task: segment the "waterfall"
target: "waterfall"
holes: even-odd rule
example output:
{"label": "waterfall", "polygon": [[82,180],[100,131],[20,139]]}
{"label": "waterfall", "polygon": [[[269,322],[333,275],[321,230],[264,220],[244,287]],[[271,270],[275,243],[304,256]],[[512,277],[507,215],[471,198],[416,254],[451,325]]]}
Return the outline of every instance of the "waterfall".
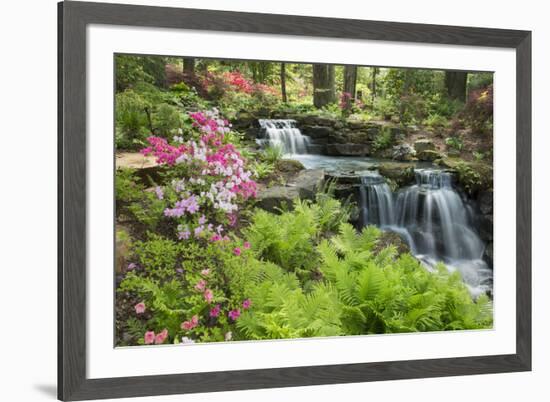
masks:
{"label": "waterfall", "polygon": [[363,177],[360,192],[361,220],[363,225],[373,224],[383,229],[396,232],[407,242],[413,254],[429,268],[433,269],[439,260],[444,262],[450,271],[458,270],[472,294],[476,296],[492,288],[492,271],[482,259],[485,247],[474,228],[475,215],[471,207],[452,186],[452,175],[445,171],[429,169],[415,169],[416,183],[393,194],[381,176],[373,173]]}
{"label": "waterfall", "polygon": [[299,128],[296,127],[296,123],[294,120],[282,119],[260,119],[259,123],[262,129],[261,138],[256,141],[262,146],[280,146],[284,154],[308,154],[308,146],[310,143],[310,138],[302,134]]}

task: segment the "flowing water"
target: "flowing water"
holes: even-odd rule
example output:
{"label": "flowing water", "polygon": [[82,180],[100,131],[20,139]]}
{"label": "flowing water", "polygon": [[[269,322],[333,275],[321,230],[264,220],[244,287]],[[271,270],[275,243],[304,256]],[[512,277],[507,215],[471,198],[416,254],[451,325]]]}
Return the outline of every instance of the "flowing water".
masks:
{"label": "flowing water", "polygon": [[471,293],[475,297],[492,289],[492,270],[483,259],[485,246],[476,231],[476,214],[474,208],[453,186],[451,173],[433,168],[431,164],[418,164],[415,171],[416,183],[393,193],[383,177],[373,170],[380,160],[364,157],[333,157],[308,153],[310,138],[301,133],[294,120],[259,120],[261,128],[260,138],[256,141],[262,146],[280,146],[284,154],[302,162],[307,169],[322,168],[329,172],[346,171],[361,172],[361,184],[359,188],[360,222],[362,226],[371,224],[398,234],[406,241],[414,255],[429,269],[433,270],[438,262],[443,262],[450,271],[458,270]]}
{"label": "flowing water", "polygon": [[416,183],[399,191],[394,194],[382,178],[375,173],[363,176],[360,191],[360,202],[362,225],[373,224],[383,229],[396,232],[407,242],[413,254],[429,268],[434,269],[438,261],[444,262],[450,271],[458,270],[473,296],[477,296],[492,289],[492,271],[483,258],[485,246],[475,229],[476,215],[473,208],[452,185],[452,175],[444,171],[432,169],[416,169]]}
{"label": "flowing water", "polygon": [[310,138],[302,134],[299,128],[296,127],[296,123],[294,120],[284,119],[260,119],[259,122],[261,129],[261,138],[257,140],[258,144],[262,146],[280,147],[285,155],[308,154],[308,147],[310,144]]}

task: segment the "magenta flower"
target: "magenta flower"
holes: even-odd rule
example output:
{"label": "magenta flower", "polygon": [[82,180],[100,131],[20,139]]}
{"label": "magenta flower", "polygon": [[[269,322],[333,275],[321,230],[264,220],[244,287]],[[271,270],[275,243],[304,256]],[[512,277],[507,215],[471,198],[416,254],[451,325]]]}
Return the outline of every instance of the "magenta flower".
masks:
{"label": "magenta flower", "polygon": [[221,308],[219,304],[216,305],[216,306],[211,309],[209,313],[210,317],[218,317],[220,313]]}
{"label": "magenta flower", "polygon": [[203,291],[205,288],[207,283],[204,279],[200,279],[195,286],[195,289],[199,291]]}
{"label": "magenta flower", "polygon": [[216,233],[217,234],[213,234],[210,239],[211,242],[216,242],[221,240],[222,239],[220,235]]}
{"label": "magenta flower", "polygon": [[239,247],[235,247],[233,250],[234,255],[239,256],[241,255],[241,249]]}
{"label": "magenta flower", "polygon": [[142,314],[144,313],[146,308],[144,302],[137,303],[134,307],[136,314]]}
{"label": "magenta flower", "polygon": [[246,249],[250,249],[251,245],[248,241],[245,241],[243,245],[244,248]]}
{"label": "magenta flower", "polygon": [[147,331],[144,335],[144,343],[147,344],[153,344],[155,340],[155,335],[154,331]]}
{"label": "magenta flower", "polygon": [[236,310],[232,310],[228,313],[228,317],[232,320],[235,321],[240,317],[240,313],[241,314],[239,309],[234,309]]}
{"label": "magenta flower", "polygon": [[207,303],[211,303],[213,299],[213,293],[211,289],[206,289],[203,295]]}
{"label": "magenta flower", "polygon": [[250,299],[245,299],[247,300],[244,300],[242,304],[243,308],[243,309],[247,309],[250,308],[250,307],[252,303]]}
{"label": "magenta flower", "polygon": [[167,329],[163,329],[162,331],[155,336],[155,344],[163,344],[166,339],[168,335],[168,333]]}

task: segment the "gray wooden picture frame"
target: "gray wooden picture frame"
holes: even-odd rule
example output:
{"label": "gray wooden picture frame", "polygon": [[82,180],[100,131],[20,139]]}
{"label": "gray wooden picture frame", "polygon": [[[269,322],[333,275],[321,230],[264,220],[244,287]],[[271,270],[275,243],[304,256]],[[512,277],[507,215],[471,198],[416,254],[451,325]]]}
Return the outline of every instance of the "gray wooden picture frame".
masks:
{"label": "gray wooden picture frame", "polygon": [[[126,5],[76,2],[58,3],[58,242],[58,398],[62,400],[76,400],[282,387],[434,377],[526,371],[531,370],[531,31],[525,31],[310,17]],[[86,373],[86,112],[86,27],[90,24],[104,24],[126,26],[170,28],[374,40],[510,48],[516,50],[516,134],[517,156],[516,195],[517,207],[516,304],[516,354],[299,367],[114,378],[88,379]]]}

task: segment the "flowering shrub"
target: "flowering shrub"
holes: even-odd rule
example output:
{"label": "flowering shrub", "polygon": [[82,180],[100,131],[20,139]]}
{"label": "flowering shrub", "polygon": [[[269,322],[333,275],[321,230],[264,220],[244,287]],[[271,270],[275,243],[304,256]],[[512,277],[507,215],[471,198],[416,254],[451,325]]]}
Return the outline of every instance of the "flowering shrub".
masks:
{"label": "flowering shrub", "polygon": [[119,287],[119,291],[137,297],[139,301],[130,311],[135,342],[145,344],[158,344],[172,342],[185,344],[195,340],[205,341],[233,339],[230,329],[238,321],[241,310],[250,308],[252,301],[242,292],[242,287],[227,282],[233,279],[228,273],[229,267],[243,266],[250,257],[250,243],[243,242],[229,231],[237,227],[240,209],[247,200],[256,196],[256,184],[244,158],[230,139],[231,125],[214,110],[189,113],[193,128],[170,141],[157,137],[148,137],[149,146],[142,150],[143,155],[154,155],[158,163],[166,168],[167,185],[154,187],[148,194],[164,204],[163,219],[168,238],[150,233],[146,241],[135,241],[133,253],[136,260]]}
{"label": "flowering shrub", "polygon": [[191,238],[206,238],[216,242],[223,239],[224,225],[234,225],[239,208],[239,204],[256,195],[256,184],[252,177],[252,172],[246,169],[245,160],[233,144],[226,141],[225,137],[232,129],[227,120],[221,118],[218,111],[215,109],[211,111],[190,113],[193,127],[198,131],[197,137],[184,141],[183,136],[175,136],[172,144],[164,139],[156,137],[147,138],[150,146],[142,150],[143,155],[156,155],[157,163],[174,167],[172,185],[162,191],[162,198],[167,198],[172,201],[170,206],[164,210],[164,215],[177,221],[177,234],[179,239],[184,240]]}

